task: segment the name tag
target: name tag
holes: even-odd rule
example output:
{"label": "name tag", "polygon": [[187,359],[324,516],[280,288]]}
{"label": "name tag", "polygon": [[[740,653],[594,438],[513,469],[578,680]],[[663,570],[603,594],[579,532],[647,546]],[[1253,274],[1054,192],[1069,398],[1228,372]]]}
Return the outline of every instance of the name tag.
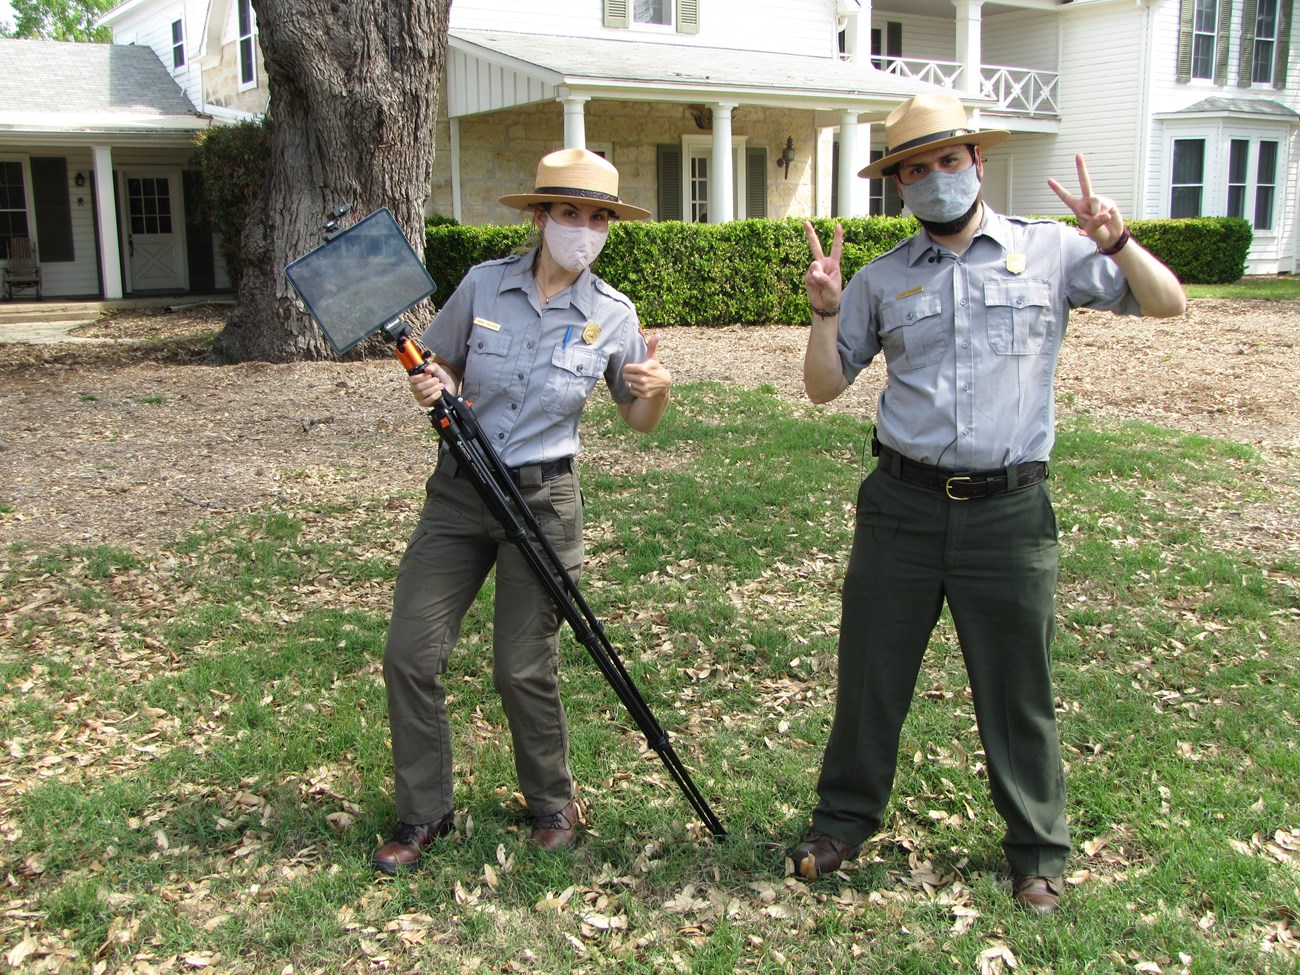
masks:
{"label": "name tag", "polygon": [[920,293],[924,290],[923,286],[918,286],[916,287],[896,294],[896,300],[900,300]]}
{"label": "name tag", "polygon": [[481,326],[493,331],[500,331],[502,327],[501,325],[481,317],[476,317],[473,321],[473,325]]}

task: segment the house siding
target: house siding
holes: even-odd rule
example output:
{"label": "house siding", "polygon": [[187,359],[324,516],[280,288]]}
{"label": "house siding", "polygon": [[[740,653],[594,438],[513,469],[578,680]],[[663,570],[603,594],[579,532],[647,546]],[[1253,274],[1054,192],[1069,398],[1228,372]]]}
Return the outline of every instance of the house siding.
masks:
{"label": "house siding", "polygon": [[[1294,69],[1288,73],[1288,86],[1281,91],[1266,83],[1240,87],[1237,82],[1240,63],[1243,10],[1240,4],[1232,4],[1226,82],[1220,86],[1211,79],[1192,79],[1184,84],[1177,81],[1177,57],[1179,30],[1179,0],[1162,0],[1152,14],[1153,43],[1149,79],[1151,121],[1144,137],[1148,163],[1143,191],[1142,215],[1151,219],[1169,216],[1173,138],[1206,138],[1204,215],[1225,214],[1228,148],[1231,139],[1276,139],[1279,143],[1274,228],[1270,231],[1257,231],[1251,249],[1248,270],[1253,273],[1294,272],[1300,247],[1297,206],[1300,189],[1300,129],[1293,118],[1290,124],[1256,118],[1231,118],[1194,120],[1158,119],[1153,116],[1182,111],[1211,97],[1246,101],[1258,99],[1280,103],[1300,112],[1300,82]],[[1293,29],[1290,46],[1292,66],[1300,32]]]}
{"label": "house siding", "polygon": [[[1014,157],[1011,209],[1023,214],[1060,214],[1062,203],[1045,182],[1051,175],[1070,189],[1077,189],[1075,154],[1084,153],[1095,190],[1116,200],[1123,212],[1134,214],[1142,162],[1143,124],[1142,106],[1134,94],[1144,89],[1143,77],[1148,43],[1143,11],[1124,5],[1072,9],[1057,18],[1060,54],[1058,102],[1061,120],[1057,135],[1020,134],[1007,141],[997,152]],[[1107,38],[1106,70],[1098,70],[1096,38]]]}
{"label": "house siding", "polygon": [[597,0],[575,3],[570,0],[455,0],[450,9],[450,29],[487,31],[518,30],[525,24],[529,33],[590,38],[617,38],[640,43],[660,43],[830,57],[835,52],[836,36],[832,5],[821,0],[751,0],[745,3],[700,1],[698,34],[679,33],[673,29],[639,24],[626,28],[608,28],[603,25],[601,3]]}

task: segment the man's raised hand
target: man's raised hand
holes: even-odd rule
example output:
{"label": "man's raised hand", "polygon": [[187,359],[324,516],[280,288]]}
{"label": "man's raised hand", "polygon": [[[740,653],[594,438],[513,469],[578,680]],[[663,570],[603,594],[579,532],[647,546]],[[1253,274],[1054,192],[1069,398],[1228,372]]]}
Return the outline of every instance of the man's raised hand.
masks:
{"label": "man's raised hand", "polygon": [[1090,237],[1102,250],[1119,240],[1125,229],[1124,221],[1114,200],[1094,194],[1083,154],[1079,154],[1075,157],[1081,194],[1076,197],[1055,179],[1048,178],[1049,186],[1078,219],[1080,232]]}
{"label": "man's raised hand", "polygon": [[842,225],[836,224],[829,256],[825,253],[816,231],[810,221],[805,221],[804,226],[813,258],[805,279],[807,295],[814,308],[832,308],[839,305],[842,293],[841,258],[843,239]]}

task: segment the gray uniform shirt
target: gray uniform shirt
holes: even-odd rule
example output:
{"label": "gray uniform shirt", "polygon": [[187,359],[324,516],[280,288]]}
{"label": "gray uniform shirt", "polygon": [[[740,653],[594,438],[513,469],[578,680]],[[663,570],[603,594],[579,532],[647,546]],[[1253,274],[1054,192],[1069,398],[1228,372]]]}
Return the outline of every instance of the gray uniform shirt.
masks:
{"label": "gray uniform shirt", "polygon": [[631,300],[586,269],[572,285],[542,308],[531,272],[536,251],[473,266],[422,335],[425,347],[463,372],[461,395],[470,402],[482,429],[506,466],[516,467],[573,456],[581,450],[578,429],[582,409],[602,376],[615,402],[628,403],[636,399],[623,379],[623,366],[645,360],[647,350]]}
{"label": "gray uniform shirt", "polygon": [[1048,460],[1054,443],[1054,374],[1071,307],[1091,307],[1137,316],[1141,312],[1120,269],[1074,228],[1055,221],[1002,217],[985,206],[983,222],[965,253],[959,256],[936,245],[924,230],[860,269],[844,291],[839,331],[839,351],[846,379],[851,383],[881,350],[886,355],[887,383],[878,400],[877,433],[881,443],[918,462],[956,470],[993,470],[1019,463]]}

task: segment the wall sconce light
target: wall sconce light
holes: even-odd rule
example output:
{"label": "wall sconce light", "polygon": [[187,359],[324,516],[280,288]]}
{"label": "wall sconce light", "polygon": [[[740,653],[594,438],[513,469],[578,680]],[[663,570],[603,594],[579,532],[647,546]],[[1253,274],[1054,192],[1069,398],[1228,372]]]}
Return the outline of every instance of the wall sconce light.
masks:
{"label": "wall sconce light", "polygon": [[785,178],[788,179],[789,169],[791,164],[795,158],[795,151],[792,136],[787,138],[785,146],[776,162],[777,167],[785,169]]}
{"label": "wall sconce light", "polygon": [[713,114],[711,109],[706,106],[692,106],[687,109],[698,129],[707,131],[712,129],[713,123]]}
{"label": "wall sconce light", "polygon": [[74,179],[74,184],[78,187],[84,187],[86,183],[86,178],[84,174],[80,172],[76,172]]}

